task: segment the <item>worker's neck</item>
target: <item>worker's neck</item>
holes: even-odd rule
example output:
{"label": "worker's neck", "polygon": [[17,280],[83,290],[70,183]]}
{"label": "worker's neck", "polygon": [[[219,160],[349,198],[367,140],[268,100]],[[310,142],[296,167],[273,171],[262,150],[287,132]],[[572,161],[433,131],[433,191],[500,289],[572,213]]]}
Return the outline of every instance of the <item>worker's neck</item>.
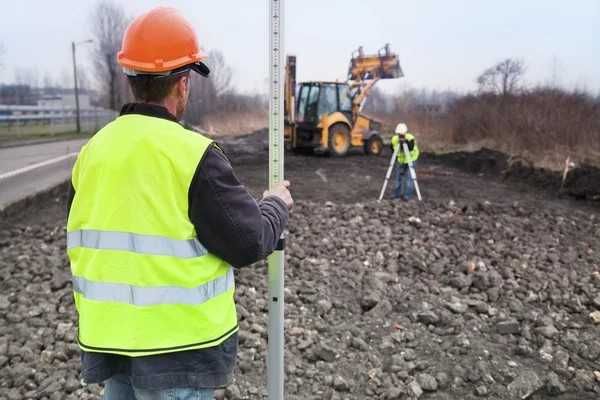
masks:
{"label": "worker's neck", "polygon": [[180,116],[177,115],[178,105],[178,100],[175,98],[167,97],[167,98],[160,102],[148,102],[148,104],[151,104],[161,106],[167,109],[168,112],[172,115],[179,119]]}

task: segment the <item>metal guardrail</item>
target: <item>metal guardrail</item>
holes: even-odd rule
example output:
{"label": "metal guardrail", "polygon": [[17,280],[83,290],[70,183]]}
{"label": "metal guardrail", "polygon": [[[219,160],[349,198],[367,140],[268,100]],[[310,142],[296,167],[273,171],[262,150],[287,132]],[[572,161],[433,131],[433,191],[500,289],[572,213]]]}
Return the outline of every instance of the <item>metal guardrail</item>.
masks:
{"label": "metal guardrail", "polygon": [[[39,106],[12,106],[0,105],[0,122],[7,121],[22,121],[48,119],[56,119],[75,118],[77,110],[69,108],[37,107]],[[115,111],[101,108],[86,108],[84,109],[80,109],[80,118],[88,118],[109,117],[111,118],[115,116]]]}
{"label": "metal guardrail", "polygon": [[[0,136],[5,135],[20,135],[53,133],[73,131],[76,129],[76,112],[75,108],[40,106],[26,106],[0,105]],[[116,117],[117,113],[115,111],[97,107],[80,109],[80,118],[82,130],[89,131],[96,131]]]}

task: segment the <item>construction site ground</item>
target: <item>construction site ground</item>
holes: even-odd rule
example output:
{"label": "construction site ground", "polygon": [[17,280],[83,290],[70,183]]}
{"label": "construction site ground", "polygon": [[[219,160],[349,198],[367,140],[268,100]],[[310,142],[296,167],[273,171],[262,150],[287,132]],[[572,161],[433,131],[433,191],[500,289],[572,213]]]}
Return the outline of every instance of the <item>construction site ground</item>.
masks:
{"label": "construction site ground", "polygon": [[[582,178],[591,182],[585,190],[578,186],[570,193],[588,200],[576,200],[569,194],[557,195],[561,181],[537,171],[526,173],[491,151],[468,155],[424,156],[416,166],[424,202],[376,201],[389,160],[389,151],[381,157],[368,157],[358,153],[341,158],[286,153],[286,176],[291,182],[296,205],[291,215],[286,258],[286,399],[599,399],[600,391],[600,208],[593,198],[594,170]],[[68,262],[65,253],[66,185],[11,208],[0,224],[0,399],[98,399],[102,388],[97,385],[82,386],[78,379],[79,360]],[[234,382],[226,391],[229,399],[265,399],[267,298],[266,265],[262,262],[236,271],[240,346]],[[258,197],[267,185],[267,137],[264,132],[221,142],[241,181]]]}

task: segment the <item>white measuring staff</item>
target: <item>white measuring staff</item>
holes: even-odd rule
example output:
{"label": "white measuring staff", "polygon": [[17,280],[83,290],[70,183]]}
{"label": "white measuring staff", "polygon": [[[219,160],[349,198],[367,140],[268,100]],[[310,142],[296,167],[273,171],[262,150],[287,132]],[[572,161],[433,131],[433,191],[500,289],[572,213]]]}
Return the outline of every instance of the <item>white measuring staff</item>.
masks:
{"label": "white measuring staff", "polygon": [[[270,91],[269,114],[269,188],[284,180],[284,99],[283,95],[284,81],[283,65],[284,47],[284,0],[270,0]],[[267,391],[269,400],[283,400],[284,396],[284,261],[283,238],[281,238],[279,247],[268,258],[268,302],[269,306],[267,372]]]}
{"label": "white measuring staff", "polygon": [[8,179],[8,178],[28,172],[36,169],[56,163],[73,157],[77,156],[78,152],[74,152],[61,156],[57,157],[24,167],[16,170],[10,171],[0,175],[0,180]]}

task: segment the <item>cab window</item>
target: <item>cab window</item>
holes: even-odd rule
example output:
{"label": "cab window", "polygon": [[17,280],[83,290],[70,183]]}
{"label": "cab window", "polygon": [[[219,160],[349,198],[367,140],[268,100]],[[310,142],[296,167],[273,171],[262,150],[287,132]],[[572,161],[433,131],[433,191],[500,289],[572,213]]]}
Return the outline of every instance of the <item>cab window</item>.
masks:
{"label": "cab window", "polygon": [[332,84],[326,84],[321,86],[320,96],[318,110],[318,116],[320,119],[323,115],[330,114],[338,110],[337,104],[337,100],[336,85]]}
{"label": "cab window", "polygon": [[304,86],[300,86],[299,90],[296,114],[296,119],[299,121],[304,121],[305,116],[305,112],[310,86],[306,86],[302,85]]}
{"label": "cab window", "polygon": [[340,111],[343,112],[351,112],[352,110],[352,100],[351,100],[349,87],[346,85],[338,85],[339,91],[339,95]]}
{"label": "cab window", "polygon": [[318,118],[317,113],[317,109],[319,98],[319,86],[315,85],[311,85],[306,107],[306,112],[305,116],[304,121],[310,121],[315,122]]}

